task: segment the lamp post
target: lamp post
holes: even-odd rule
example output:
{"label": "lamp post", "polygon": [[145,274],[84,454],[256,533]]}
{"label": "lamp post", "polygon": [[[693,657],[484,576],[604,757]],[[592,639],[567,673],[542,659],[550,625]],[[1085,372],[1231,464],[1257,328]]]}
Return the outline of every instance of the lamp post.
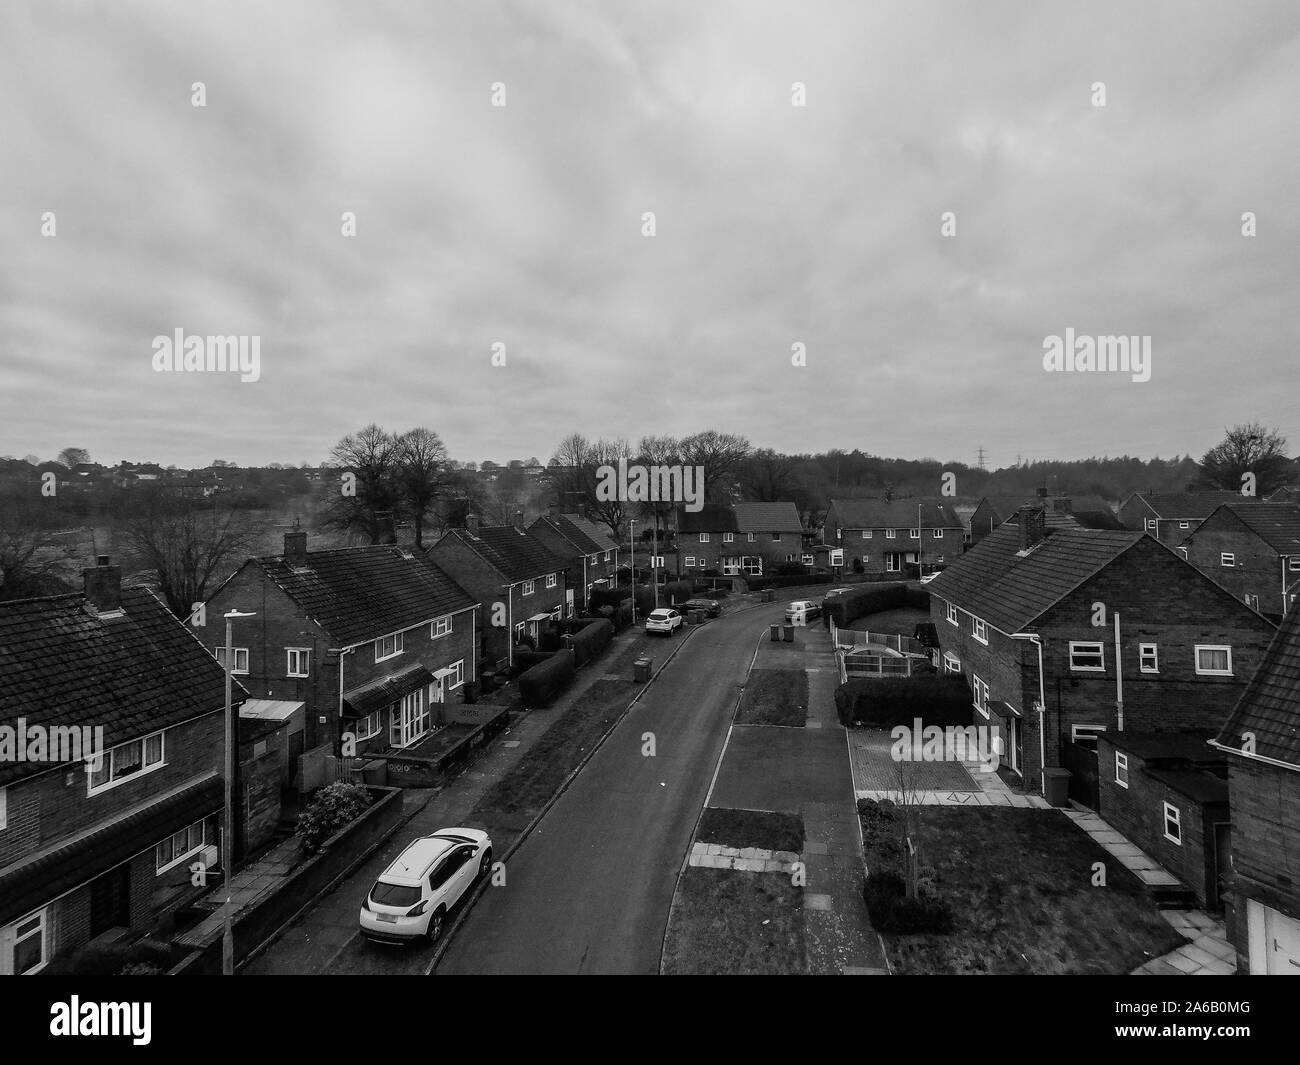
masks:
{"label": "lamp post", "polygon": [[634,626],[636,622],[635,583],[635,555],[634,534],[635,520],[629,518],[629,546],[630,550],[629,559],[630,580],[632,595],[632,623]]}
{"label": "lamp post", "polygon": [[234,843],[233,806],[234,742],[233,695],[233,620],[254,617],[255,613],[241,612],[233,609],[225,614],[225,739],[223,856],[226,897],[223,937],[223,975],[234,975],[233,933],[230,914]]}

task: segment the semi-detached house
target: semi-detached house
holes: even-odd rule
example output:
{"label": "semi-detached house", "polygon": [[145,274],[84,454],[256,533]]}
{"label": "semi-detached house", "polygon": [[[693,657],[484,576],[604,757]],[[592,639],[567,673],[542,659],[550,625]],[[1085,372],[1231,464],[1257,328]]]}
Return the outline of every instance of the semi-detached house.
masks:
{"label": "semi-detached house", "polygon": [[1015,524],[997,528],[930,583],[931,611],[940,644],[942,668],[965,675],[971,688],[977,723],[1000,725],[1004,738],[1003,764],[1038,791],[1043,767],[1073,769],[1072,796],[1096,806],[1097,735],[1110,730],[1147,732],[1220,727],[1224,706],[1236,699],[1262,658],[1275,626],[1152,537],[1138,532],[1047,528],[1042,510],[1024,508]]}
{"label": "semi-detached house", "polygon": [[575,513],[563,514],[553,507],[552,512],[536,519],[528,528],[528,532],[567,564],[566,616],[581,610],[585,611],[593,588],[614,586],[617,582],[620,549],[607,530]]}
{"label": "semi-detached house", "polygon": [[761,576],[784,563],[813,564],[813,554],[804,550],[804,529],[794,502],[778,501],[764,503],[706,504],[697,513],[681,508],[675,517],[678,531],[676,553],[678,572],[684,575],[712,569],[723,576]]}
{"label": "semi-detached house", "polygon": [[832,549],[841,549],[845,571],[860,574],[901,575],[908,564],[949,565],[962,553],[965,535],[962,521],[946,501],[934,499],[850,499],[831,501],[823,529],[824,543]]}
{"label": "semi-detached house", "polygon": [[1300,504],[1289,502],[1250,503],[1233,502],[1220,505],[1177,547],[1183,556],[1222,586],[1262,613],[1276,620],[1290,612],[1300,588]]}

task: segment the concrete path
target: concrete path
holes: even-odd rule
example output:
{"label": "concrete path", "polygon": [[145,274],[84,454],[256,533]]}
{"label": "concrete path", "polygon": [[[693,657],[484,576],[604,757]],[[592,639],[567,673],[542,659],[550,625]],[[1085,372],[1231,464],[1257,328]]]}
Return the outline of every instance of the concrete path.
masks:
{"label": "concrete path", "polygon": [[1104,849],[1149,887],[1165,886],[1172,887],[1181,886],[1181,882],[1091,810],[1078,807],[1061,811]]}
{"label": "concrete path", "polygon": [[1191,942],[1136,969],[1132,975],[1232,975],[1236,973],[1236,951],[1228,940],[1224,923],[1211,915],[1197,910],[1160,910],[1161,914],[1175,929],[1188,938]]}

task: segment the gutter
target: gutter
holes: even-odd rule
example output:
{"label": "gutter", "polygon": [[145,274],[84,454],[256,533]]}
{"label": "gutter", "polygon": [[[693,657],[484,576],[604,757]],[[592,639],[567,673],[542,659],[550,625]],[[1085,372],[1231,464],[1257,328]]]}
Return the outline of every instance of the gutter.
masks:
{"label": "gutter", "polygon": [[1300,772],[1300,766],[1253,753],[1247,752],[1239,748],[1223,745],[1216,739],[1207,740],[1207,745],[1228,754],[1232,754],[1247,759],[1294,772]]}

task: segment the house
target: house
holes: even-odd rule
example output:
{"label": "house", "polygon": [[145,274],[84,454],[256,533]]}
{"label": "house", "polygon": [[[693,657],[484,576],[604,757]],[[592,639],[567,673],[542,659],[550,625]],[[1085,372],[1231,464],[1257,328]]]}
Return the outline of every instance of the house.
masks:
{"label": "house", "polygon": [[943,669],[965,675],[972,689],[977,724],[999,725],[1004,733],[1003,765],[1037,789],[1043,768],[1073,769],[1072,796],[1096,808],[1097,734],[1113,730],[1166,731],[1220,726],[1225,701],[1236,698],[1260,660],[1275,627],[1152,536],[1133,531],[1048,528],[1041,508],[1022,508],[1016,524],[998,527],[928,584]]}
{"label": "house", "polygon": [[411,748],[446,723],[461,720],[466,681],[475,680],[479,626],[477,601],[430,559],[397,546],[383,545],[320,551],[308,551],[306,531],[286,531],[282,555],[249,559],[207,600],[205,624],[194,631],[217,660],[225,661],[224,615],[231,609],[255,614],[232,622],[233,671],[256,698],[240,717],[284,722],[281,769],[284,784],[306,792],[333,778],[334,759]]}
{"label": "house", "polygon": [[[0,603],[0,843],[0,974],[36,973],[54,957],[95,942],[144,935],[203,890],[192,885],[194,862],[217,870],[224,856],[221,826],[224,792],[225,680],[223,669],[158,597],[144,588],[121,588],[121,570],[101,555],[78,593]],[[232,702],[241,703],[248,694],[236,684]],[[36,729],[50,731],[37,751]]]}
{"label": "house", "polygon": [[855,574],[902,574],[907,563],[948,565],[962,553],[965,537],[963,524],[947,499],[865,499],[831,500],[822,531],[827,547],[843,549],[844,566]]}
{"label": "house", "polygon": [[1120,529],[1125,527],[1107,503],[1097,495],[1067,496],[1049,496],[1045,489],[1040,489],[1034,498],[1012,495],[983,497],[971,515],[969,526],[971,542],[977,542],[998,526],[1017,519],[1019,508],[1026,505],[1044,507],[1048,527],[1063,528]]}
{"label": "house", "polygon": [[1225,756],[1207,743],[1214,733],[1205,729],[1174,732],[1108,731],[1098,737],[1099,812],[1101,817],[1179,881],[1182,888],[1165,887],[1157,892],[1171,902],[1183,894],[1200,909],[1221,910],[1231,861],[1228,769]]}
{"label": "house", "polygon": [[1288,614],[1266,654],[1264,661],[1233,708],[1226,723],[1212,742],[1227,758],[1232,827],[1232,875],[1229,882],[1230,911],[1226,924],[1238,956],[1238,970],[1255,974],[1297,974],[1300,970],[1300,609]]}
{"label": "house", "polygon": [[706,504],[696,513],[679,508],[676,516],[677,536],[675,553],[678,573],[685,575],[693,571],[712,571],[729,576],[761,576],[786,563],[812,566],[814,557],[803,548],[803,526],[797,507],[792,501],[759,503]]}
{"label": "house", "polygon": [[1284,486],[1277,489],[1265,498],[1264,502],[1275,502],[1300,503],[1300,486]]}
{"label": "house", "polygon": [[1185,558],[1250,606],[1277,620],[1288,612],[1300,587],[1300,504],[1244,502],[1239,499],[1216,508],[1178,547]]}
{"label": "house", "polygon": [[475,514],[469,517],[467,528],[450,530],[427,550],[428,556],[447,572],[483,606],[480,659],[485,668],[512,665],[515,646],[526,640],[534,646],[557,638],[556,623],[566,614],[567,596],[566,561],[546,548],[539,538],[516,526],[479,527]]}
{"label": "house", "polygon": [[620,547],[605,529],[575,513],[561,514],[556,506],[549,513],[536,519],[528,529],[529,533],[567,564],[566,617],[578,610],[586,611],[589,594],[595,586],[603,587],[616,584]]}
{"label": "house", "polygon": [[1199,526],[1214,509],[1223,503],[1247,500],[1237,492],[1225,491],[1205,491],[1207,492],[1162,494],[1132,492],[1121,502],[1118,512],[1119,519],[1125,528],[1146,531],[1164,543],[1176,545]]}

